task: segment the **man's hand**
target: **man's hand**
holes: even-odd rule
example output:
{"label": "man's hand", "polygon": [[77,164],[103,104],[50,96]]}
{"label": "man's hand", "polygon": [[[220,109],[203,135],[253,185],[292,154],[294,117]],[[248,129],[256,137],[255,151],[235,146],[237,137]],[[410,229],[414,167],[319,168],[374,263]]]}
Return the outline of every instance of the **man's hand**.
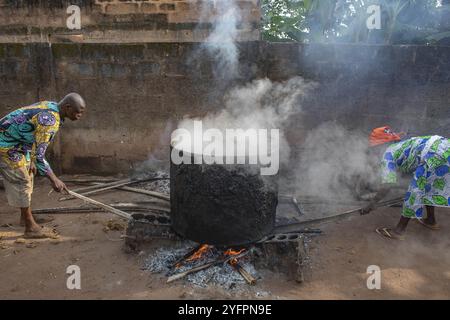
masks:
{"label": "man's hand", "polygon": [[31,175],[32,173],[34,177],[35,176],[37,175],[37,168],[35,163],[33,162],[30,163],[29,174]]}
{"label": "man's hand", "polygon": [[58,178],[56,176],[52,171],[50,174],[49,172],[48,178],[49,178],[53,188],[56,192],[61,192],[65,190],[67,191],[67,188],[65,184]]}
{"label": "man's hand", "polygon": [[53,189],[58,192],[63,192],[61,191],[67,190],[67,188],[66,186],[60,179],[56,178],[55,179],[51,181]]}

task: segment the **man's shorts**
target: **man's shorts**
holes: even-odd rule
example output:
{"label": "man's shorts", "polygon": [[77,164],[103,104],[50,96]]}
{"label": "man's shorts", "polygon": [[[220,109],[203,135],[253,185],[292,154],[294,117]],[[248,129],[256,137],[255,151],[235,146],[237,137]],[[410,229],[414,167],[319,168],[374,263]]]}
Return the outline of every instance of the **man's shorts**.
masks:
{"label": "man's shorts", "polygon": [[12,168],[7,164],[4,161],[0,155],[0,174],[3,178],[3,182],[6,193],[6,195],[9,205],[14,207],[23,208],[30,207],[31,203],[31,197],[33,190],[33,175],[29,174],[27,166],[23,166],[16,168]]}

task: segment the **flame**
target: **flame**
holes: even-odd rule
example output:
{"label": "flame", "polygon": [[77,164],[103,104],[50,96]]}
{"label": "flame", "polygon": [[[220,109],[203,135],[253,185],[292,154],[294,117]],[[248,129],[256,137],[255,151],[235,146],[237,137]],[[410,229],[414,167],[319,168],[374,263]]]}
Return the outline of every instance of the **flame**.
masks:
{"label": "flame", "polygon": [[229,256],[237,255],[241,254],[244,250],[245,252],[245,249],[240,249],[242,250],[238,251],[231,249],[229,249],[223,253],[226,255],[231,255]]}
{"label": "flame", "polygon": [[[238,251],[231,249],[229,249],[225,251],[224,254],[225,255],[233,256],[241,254],[246,249],[242,249]],[[235,258],[234,258],[229,261],[229,262],[232,266],[236,265],[238,262],[239,261]]]}
{"label": "flame", "polygon": [[206,244],[202,244],[199,249],[187,259],[186,258],[186,262],[194,261],[199,259],[203,257],[203,256],[210,248],[210,246]]}

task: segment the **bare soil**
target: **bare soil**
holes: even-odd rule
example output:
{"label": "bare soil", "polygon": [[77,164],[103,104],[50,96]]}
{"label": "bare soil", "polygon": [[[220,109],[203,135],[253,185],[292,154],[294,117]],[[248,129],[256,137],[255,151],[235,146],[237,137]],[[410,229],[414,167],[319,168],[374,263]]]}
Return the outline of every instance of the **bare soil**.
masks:
{"label": "bare soil", "polygon": [[[311,263],[306,275],[306,283],[299,284],[278,274],[266,272],[253,291],[235,293],[217,288],[198,288],[180,281],[166,285],[164,277],[141,270],[142,261],[149,253],[130,254],[123,251],[124,243],[120,237],[125,230],[110,230],[107,226],[110,220],[126,225],[109,213],[50,215],[56,219],[46,226],[55,227],[62,236],[57,240],[21,240],[23,229],[18,225],[19,213],[7,205],[4,191],[0,189],[0,299],[224,299],[234,298],[253,299],[261,297],[272,299],[450,299],[450,212],[445,209],[437,209],[437,217],[441,226],[441,231],[433,231],[413,222],[409,226],[405,241],[386,240],[375,233],[374,228],[382,226],[394,226],[400,216],[400,208],[382,208],[366,216],[355,216],[344,221],[328,223],[321,226],[325,233],[312,240],[310,253]],[[37,181],[33,201],[35,208],[78,205],[79,201],[75,200],[59,203],[55,193],[48,195],[50,188],[46,181]],[[103,202],[146,200],[145,196],[119,191],[113,191],[94,197]],[[74,264],[81,268],[81,290],[68,290],[66,286],[67,277],[66,268]],[[366,285],[369,265],[377,265],[382,269],[380,290],[369,290]],[[257,296],[254,292],[263,292],[267,295]]]}

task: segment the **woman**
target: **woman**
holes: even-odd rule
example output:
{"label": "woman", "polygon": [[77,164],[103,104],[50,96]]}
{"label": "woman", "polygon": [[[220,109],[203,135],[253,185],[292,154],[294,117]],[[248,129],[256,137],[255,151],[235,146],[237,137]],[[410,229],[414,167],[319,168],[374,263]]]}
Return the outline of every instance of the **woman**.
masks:
{"label": "woman", "polygon": [[[450,201],[450,140],[439,136],[412,137],[389,145],[383,155],[381,172],[382,178],[382,186],[371,204],[364,209],[362,213],[367,213],[374,209],[375,204],[385,196],[392,185],[397,183],[398,172],[412,174],[412,179],[405,197],[400,221],[394,229],[388,228],[379,228],[375,231],[385,237],[392,239],[403,239],[409,221],[414,218],[424,226],[433,230],[440,229],[435,218],[434,207],[449,207]],[[386,134],[393,135],[392,131]],[[424,211],[426,207],[426,217]]]}

